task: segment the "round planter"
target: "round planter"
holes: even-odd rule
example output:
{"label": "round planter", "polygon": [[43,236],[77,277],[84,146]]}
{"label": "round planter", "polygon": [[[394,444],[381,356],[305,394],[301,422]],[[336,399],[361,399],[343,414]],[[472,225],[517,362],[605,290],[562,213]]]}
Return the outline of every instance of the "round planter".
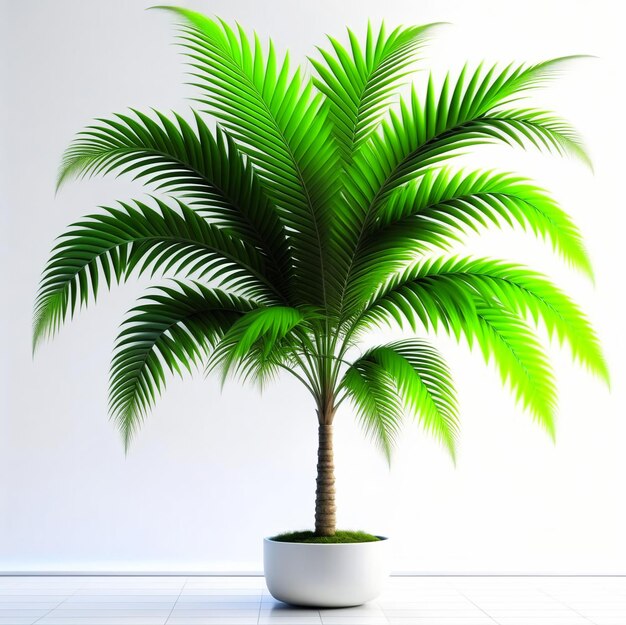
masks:
{"label": "round planter", "polygon": [[358,543],[328,544],[294,543],[275,541],[269,538],[264,539],[264,569],[267,586],[273,597],[286,603],[302,606],[327,607],[348,607],[362,604],[378,596],[388,575],[387,562],[388,539],[381,536],[379,541]]}

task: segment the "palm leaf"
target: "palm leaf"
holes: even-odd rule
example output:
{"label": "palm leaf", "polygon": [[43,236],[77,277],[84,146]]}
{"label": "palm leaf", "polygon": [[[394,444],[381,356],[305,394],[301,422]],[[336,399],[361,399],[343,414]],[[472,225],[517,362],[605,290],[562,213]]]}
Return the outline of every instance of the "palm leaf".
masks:
{"label": "palm leaf", "polygon": [[372,323],[391,319],[401,324],[407,321],[415,331],[418,324],[436,330],[440,327],[453,332],[459,337],[463,326],[462,318],[475,316],[475,299],[478,294],[488,305],[496,305],[524,317],[530,315],[535,323],[542,321],[551,337],[555,336],[560,343],[567,342],[575,359],[608,382],[608,369],[596,335],[587,319],[576,304],[544,276],[522,266],[497,260],[452,257],[420,263],[391,279],[373,295],[353,327],[356,332]]}
{"label": "palm leaf", "polygon": [[[333,128],[335,140],[342,154],[344,162],[350,165],[353,155],[376,129],[402,79],[409,74],[409,67],[414,60],[417,52],[422,48],[436,24],[408,27],[399,27],[387,34],[383,23],[376,34],[369,23],[365,45],[362,49],[354,32],[348,29],[350,51],[346,50],[336,39],[329,37],[333,51],[318,48],[324,62],[309,59],[319,75],[314,83],[325,96]],[[360,207],[341,194],[336,201],[336,207],[328,244],[328,268],[327,299],[341,307],[344,285],[342,278],[349,272],[352,259],[350,246],[346,247],[346,242],[358,236],[355,230],[360,220]]]}
{"label": "palm leaf", "polygon": [[365,360],[358,360],[346,372],[341,383],[347,397],[351,400],[361,424],[365,431],[377,444],[389,463],[399,430],[404,407],[398,391],[396,382],[391,375],[376,363]]}
{"label": "palm leaf", "polygon": [[126,449],[133,433],[164,387],[167,372],[181,374],[185,370],[190,372],[203,361],[228,329],[240,318],[258,305],[250,300],[215,289],[210,289],[198,283],[187,284],[177,281],[177,288],[162,286],[140,300],[140,304],[131,310],[118,337],[112,362],[110,378],[109,405],[111,414],[121,429]]}
{"label": "palm leaf", "polygon": [[199,277],[218,278],[223,285],[239,289],[242,293],[272,300],[280,299],[274,285],[266,279],[264,259],[257,250],[226,231],[208,223],[193,210],[180,203],[177,210],[156,199],[157,210],[137,201],[134,206],[121,203],[119,209],[106,208],[104,213],[91,215],[71,226],[54,249],[41,281],[35,307],[33,339],[34,347],[43,338],[56,332],[68,315],[72,318],[78,306],[86,305],[91,297],[96,298],[102,279],[109,288],[112,283],[124,281],[136,267],[139,274],[149,270],[154,274],[157,270],[197,273]]}
{"label": "palm leaf", "polygon": [[223,381],[230,375],[239,375],[245,379],[253,379],[262,384],[276,375],[282,365],[293,364],[292,357],[293,353],[302,349],[302,337],[298,335],[298,330],[315,314],[311,311],[281,306],[271,306],[250,311],[235,323],[224,336],[217,347],[207,367],[207,371],[220,369]]}
{"label": "palm leaf", "polygon": [[318,49],[324,61],[310,60],[318,75],[315,84],[327,99],[335,137],[345,159],[350,160],[353,154],[371,135],[376,129],[387,109],[401,81],[411,74],[409,69],[418,53],[424,46],[437,23],[420,26],[398,27],[388,34],[383,23],[375,34],[370,22],[363,50],[354,32],[348,28],[349,50],[332,37],[328,38],[333,50]]}
{"label": "palm leaf", "polygon": [[[376,380],[381,375],[393,382],[394,388],[405,408],[415,414],[426,429],[444,444],[454,459],[455,455],[455,445],[458,434],[458,410],[454,388],[448,368],[440,354],[425,341],[414,339],[400,341],[370,349],[348,369],[344,381],[348,395],[362,413],[366,413],[371,403],[368,385],[370,379]],[[384,451],[389,455],[399,416],[388,409],[379,416],[379,411],[373,410],[369,416],[364,415],[367,423],[380,424],[374,431],[378,435]],[[373,407],[377,408],[382,402],[373,402]]]}
{"label": "palm leaf", "polygon": [[434,250],[449,249],[470,232],[479,232],[490,225],[500,227],[504,224],[520,228],[550,242],[553,248],[571,265],[593,277],[592,268],[579,231],[570,218],[547,193],[528,180],[512,174],[475,171],[467,175],[461,171],[452,176],[448,169],[428,171],[425,175],[397,190],[376,212],[354,260],[353,278],[345,300],[357,303],[370,296],[372,285],[410,262],[430,254]]}
{"label": "palm leaf", "polygon": [[548,433],[554,441],[555,435],[555,417],[557,402],[557,396],[554,377],[543,347],[536,338],[535,333],[519,315],[500,307],[486,305],[478,301],[475,319],[463,326],[463,331],[469,343],[476,339],[481,349],[486,362],[493,360],[500,374],[502,383],[510,386],[516,399]]}

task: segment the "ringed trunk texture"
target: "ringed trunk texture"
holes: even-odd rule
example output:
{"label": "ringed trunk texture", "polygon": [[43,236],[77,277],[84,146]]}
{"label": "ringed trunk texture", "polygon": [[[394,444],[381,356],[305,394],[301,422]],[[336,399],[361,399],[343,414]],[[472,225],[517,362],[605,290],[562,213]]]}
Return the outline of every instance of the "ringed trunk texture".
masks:
{"label": "ringed trunk texture", "polygon": [[316,489],[315,526],[315,534],[321,536],[332,536],[336,533],[335,500],[335,484],[333,450],[333,425],[320,423],[318,434],[319,438]]}

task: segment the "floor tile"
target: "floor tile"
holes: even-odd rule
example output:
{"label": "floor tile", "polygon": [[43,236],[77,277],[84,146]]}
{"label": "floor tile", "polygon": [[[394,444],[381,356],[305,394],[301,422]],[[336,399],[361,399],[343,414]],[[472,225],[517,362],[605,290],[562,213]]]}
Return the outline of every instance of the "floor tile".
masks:
{"label": "floor tile", "polygon": [[190,615],[194,610],[211,610],[215,609],[226,610],[250,609],[258,611],[262,604],[259,602],[253,602],[247,601],[237,602],[230,597],[228,601],[206,601],[186,602],[180,601],[175,604],[175,610],[180,611],[188,611]]}
{"label": "floor tile", "polygon": [[49,614],[50,617],[78,619],[88,617],[101,617],[105,618],[116,617],[143,617],[167,618],[171,612],[171,608],[161,609],[147,609],[143,607],[119,608],[112,609],[110,606],[102,607],[82,607],[78,609],[67,609],[63,603],[59,608],[52,610]]}
{"label": "floor tile", "polygon": [[259,615],[266,617],[272,616],[275,617],[320,617],[320,610],[312,608],[289,606],[281,603],[277,606],[270,609],[267,609],[262,606]]}
{"label": "floor tile", "polygon": [[47,614],[50,610],[30,609],[13,608],[11,609],[0,609],[0,618],[18,617],[27,618],[39,618]]}
{"label": "floor tile", "polygon": [[484,616],[482,617],[466,617],[444,618],[435,617],[421,618],[390,618],[388,621],[389,625],[497,625],[496,621],[488,617]]}
{"label": "floor tile", "polygon": [[370,616],[341,616],[334,615],[330,616],[323,616],[321,617],[323,625],[388,625],[389,622],[386,616],[382,615]]}
{"label": "floor tile", "polygon": [[247,606],[247,604],[242,604],[239,608],[223,609],[219,608],[215,609],[205,609],[181,610],[175,607],[171,613],[172,618],[183,617],[181,618],[190,617],[227,617],[231,618],[240,617],[256,617],[259,615],[259,611],[258,607],[251,606]]}
{"label": "floor tile", "polygon": [[132,612],[136,610],[161,610],[170,611],[174,606],[176,601],[158,602],[149,602],[135,601],[131,602],[125,601],[107,601],[103,602],[98,600],[91,602],[86,601],[76,602],[63,601],[58,607],[68,611],[95,610],[103,609],[111,610]]}
{"label": "floor tile", "polygon": [[173,603],[178,600],[179,594],[174,594],[162,595],[153,593],[140,595],[136,594],[128,595],[123,594],[109,595],[73,595],[68,597],[65,602],[69,603],[118,603],[122,602],[133,603]]}
{"label": "floor tile", "polygon": [[11,594],[0,595],[0,608],[7,603],[13,604],[16,603],[43,603],[47,604],[54,603],[55,605],[67,599],[70,595],[56,595],[44,594],[40,595],[34,594],[30,594],[33,591],[29,591],[29,594]]}
{"label": "floor tile", "polygon": [[237,595],[220,593],[218,594],[194,594],[192,595],[182,594],[177,598],[177,602],[181,604],[208,603],[216,602],[217,603],[241,603],[245,602],[259,604],[261,601],[261,595]]}
{"label": "floor tile", "polygon": [[252,617],[178,617],[173,617],[167,620],[167,625],[257,625],[258,621],[258,616]]}
{"label": "floor tile", "polygon": [[130,616],[110,617],[57,617],[47,616],[37,621],[37,625],[165,625],[167,617],[134,617]]}
{"label": "floor tile", "polygon": [[497,622],[501,625],[590,625],[590,621],[584,617],[573,614],[575,615],[564,617],[557,617],[543,616],[534,618],[524,617],[498,617]]}
{"label": "floor tile", "polygon": [[295,615],[271,616],[259,615],[258,625],[321,625],[322,621],[319,615],[315,616],[299,616]]}
{"label": "floor tile", "polygon": [[475,606],[474,608],[467,608],[450,610],[432,609],[385,609],[384,612],[387,617],[396,619],[405,618],[420,618],[424,619],[436,617],[460,618],[475,617],[484,617],[484,612]]}
{"label": "floor tile", "polygon": [[382,608],[378,605],[372,603],[361,606],[342,608],[326,608],[318,610],[322,616],[371,616],[382,615]]}

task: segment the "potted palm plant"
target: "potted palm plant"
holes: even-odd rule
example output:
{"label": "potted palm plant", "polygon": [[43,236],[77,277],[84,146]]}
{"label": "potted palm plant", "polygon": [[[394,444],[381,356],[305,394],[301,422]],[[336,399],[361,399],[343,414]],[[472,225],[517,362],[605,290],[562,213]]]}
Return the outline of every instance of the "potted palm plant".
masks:
{"label": "potted palm plant", "polygon": [[[276,598],[298,604],[333,606],[360,604],[376,595],[383,579],[385,538],[336,530],[332,432],[338,408],[349,400],[365,429],[388,457],[404,414],[411,414],[454,455],[459,422],[454,386],[446,362],[423,334],[440,331],[480,348],[533,418],[553,437],[556,389],[545,351],[536,335],[538,324],[570,346],[574,359],[605,380],[609,375],[594,331],[577,305],[544,275],[511,261],[454,255],[451,248],[467,233],[506,224],[545,239],[573,267],[591,276],[591,266],[576,226],[544,189],[519,175],[495,170],[466,170],[455,164],[458,153],[477,145],[498,142],[588,158],[573,128],[552,113],[520,104],[520,98],[554,77],[571,57],[527,65],[466,69],[437,88],[431,76],[423,90],[413,89],[394,106],[393,101],[435,25],[368,30],[362,43],[351,30],[346,47],[334,39],[312,62],[312,78],[288,60],[239,28],[188,10],[168,7],[180,21],[179,41],[188,60],[199,104],[188,117],[134,111],[99,120],[79,134],[64,156],[58,184],[73,177],[117,172],[145,181],[160,197],[118,203],[72,225],[60,238],[43,273],[34,313],[34,344],[51,335],[105,286],[148,272],[178,277],[153,288],[129,313],[116,342],[110,376],[110,412],[120,428],[126,446],[164,386],[168,374],[203,367],[220,373],[264,382],[283,372],[298,379],[313,398],[320,431],[314,531],[265,539],[265,563],[268,586]],[[407,338],[360,351],[366,333],[387,323],[411,330]]]}

